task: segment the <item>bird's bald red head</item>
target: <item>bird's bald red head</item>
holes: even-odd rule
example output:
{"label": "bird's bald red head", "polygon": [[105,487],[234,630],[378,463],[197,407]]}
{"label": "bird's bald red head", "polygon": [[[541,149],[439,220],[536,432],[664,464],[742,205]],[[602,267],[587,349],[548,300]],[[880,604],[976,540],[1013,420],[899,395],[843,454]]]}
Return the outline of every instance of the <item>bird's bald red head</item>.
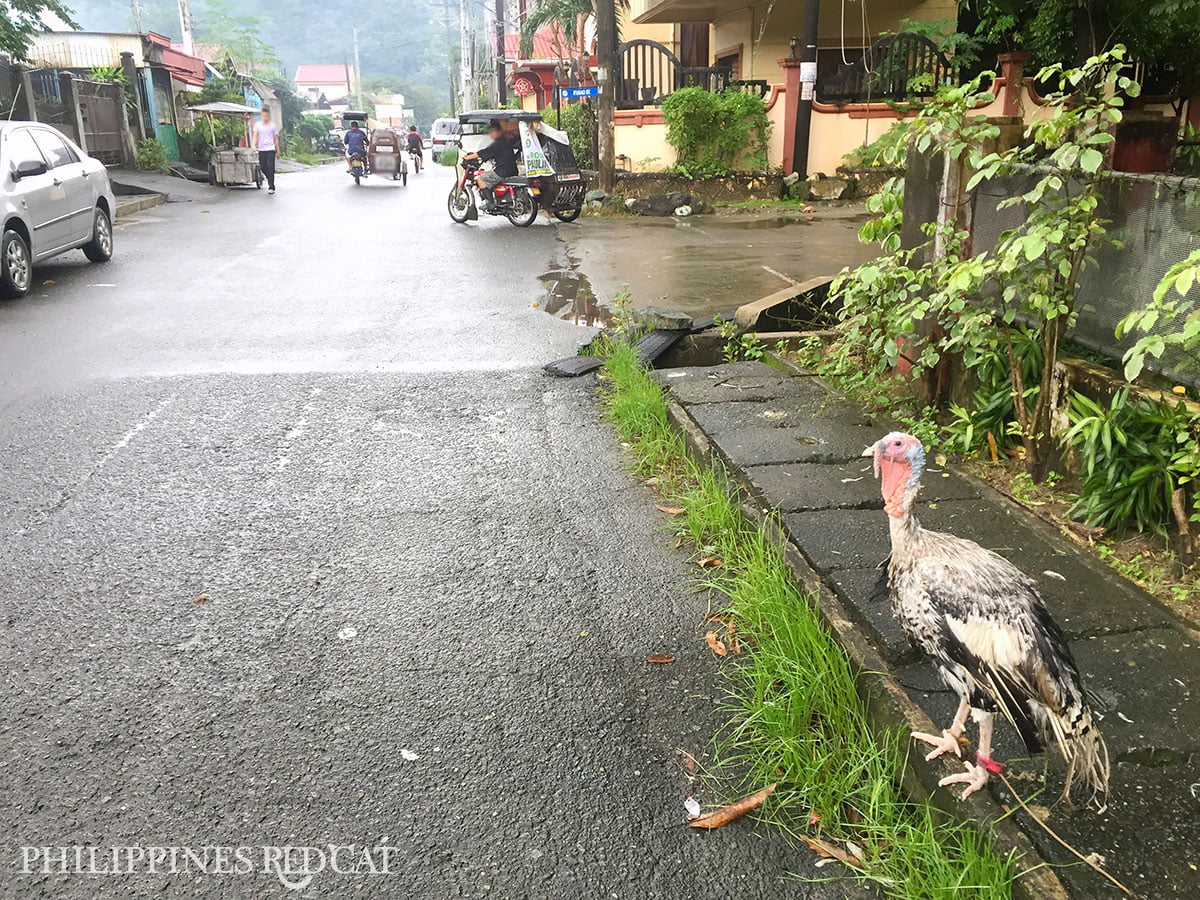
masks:
{"label": "bird's bald red head", "polygon": [[890,516],[898,517],[903,515],[919,482],[924,467],[925,453],[921,442],[913,436],[902,432],[891,432],[864,451],[863,456],[873,457],[875,475],[881,478],[881,489],[885,510]]}

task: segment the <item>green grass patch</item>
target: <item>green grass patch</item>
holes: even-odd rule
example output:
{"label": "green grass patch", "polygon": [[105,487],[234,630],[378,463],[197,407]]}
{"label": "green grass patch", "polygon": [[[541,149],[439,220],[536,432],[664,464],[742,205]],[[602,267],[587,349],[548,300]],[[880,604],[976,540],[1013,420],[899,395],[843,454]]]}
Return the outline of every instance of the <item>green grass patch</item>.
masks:
{"label": "green grass patch", "polygon": [[729,599],[723,615],[735,621],[745,651],[728,665],[731,721],[717,741],[718,765],[715,771],[731,794],[743,795],[778,782],[760,814],[789,833],[817,835],[846,847],[851,842],[860,850],[864,865],[857,876],[879,883],[891,898],[1008,900],[1015,875],[1014,860],[998,854],[974,827],[941,823],[930,806],[906,799],[898,784],[908,744],[908,735],[896,732],[878,739],[856,690],[853,666],[820,618],[812,600],[795,581],[780,552],[759,527],[742,516],[723,471],[699,464],[687,452],[683,438],[669,425],[664,397],[627,345],[613,345],[604,370],[603,402],[607,418],[630,447],[638,474],[656,477],[665,502],[685,510],[676,520],[679,534],[693,544],[697,554],[721,559],[720,567],[706,569],[708,586]]}

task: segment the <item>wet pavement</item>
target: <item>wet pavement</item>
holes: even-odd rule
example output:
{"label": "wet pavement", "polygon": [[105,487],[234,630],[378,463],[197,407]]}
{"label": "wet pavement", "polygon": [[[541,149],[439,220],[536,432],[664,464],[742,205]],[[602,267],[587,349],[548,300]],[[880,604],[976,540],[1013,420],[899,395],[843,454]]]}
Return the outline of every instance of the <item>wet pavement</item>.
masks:
{"label": "wet pavement", "polygon": [[795,213],[784,216],[764,212],[691,216],[686,218],[646,218],[584,219],[579,228],[563,234],[570,256],[590,281],[590,288],[605,305],[623,285],[628,284],[637,306],[662,306],[698,317],[726,311],[812,277],[837,274],[843,267],[867,262],[876,254],[857,240],[857,232],[867,217],[860,205],[821,208],[809,218]]}
{"label": "wet pavement", "polygon": [[[810,852],[747,820],[708,835],[684,827],[682,749],[705,761],[725,688],[697,628],[707,607],[645,488],[632,477],[585,384],[543,377],[541,363],[570,353],[593,332],[544,313],[539,274],[569,268],[558,235],[573,226],[452,225],[443,209],[448,174],[435,168],[401,185],[370,182],[358,189],[335,167],[279,178],[279,193],[213,189],[118,222],[116,259],[100,268],[73,254],[40,269],[33,297],[0,304],[0,735],[0,895],[16,898],[204,897],[841,898],[860,895],[851,885],[798,883],[789,873],[821,877]],[[181,868],[111,875],[111,847],[193,848]],[[320,848],[370,847],[373,863],[312,859],[283,873],[271,847]],[[250,848],[249,868],[219,861],[226,848]],[[672,665],[647,665],[651,653],[675,653]]]}
{"label": "wet pavement", "polygon": [[[1028,759],[1014,732],[999,723],[994,757],[1008,762],[1007,775],[1059,835],[1084,853],[1100,853],[1110,872],[1143,897],[1184,899],[1200,896],[1196,848],[1200,843],[1200,711],[1194,698],[1200,681],[1200,632],[1034,517],[981,483],[935,464],[926,473],[916,512],[925,527],[962,535],[1010,558],[1035,580],[1051,612],[1067,633],[1096,706],[1113,763],[1112,789],[1104,812],[1056,803],[1062,787],[1061,764]],[[931,665],[910,648],[890,610],[880,568],[890,549],[886,520],[870,462],[860,452],[895,426],[871,420],[811,376],[786,376],[759,361],[718,366],[663,370],[659,376],[692,424],[702,430],[738,481],[767,509],[780,511],[785,532],[808,566],[855,618],[854,628],[891,667],[900,686],[940,729],[952,719],[958,699],[942,684]],[[1121,897],[1117,890],[1071,857],[1021,811],[1015,820],[1077,898]],[[956,769],[943,762],[926,764],[914,763],[930,782]],[[999,813],[947,799],[969,815]],[[1011,794],[993,782],[995,798],[1015,807]]]}

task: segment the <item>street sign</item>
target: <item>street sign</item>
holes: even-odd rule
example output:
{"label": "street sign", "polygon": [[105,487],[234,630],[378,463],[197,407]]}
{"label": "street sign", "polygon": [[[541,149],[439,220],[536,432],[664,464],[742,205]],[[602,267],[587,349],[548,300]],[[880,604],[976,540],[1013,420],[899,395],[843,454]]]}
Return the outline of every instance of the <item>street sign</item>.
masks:
{"label": "street sign", "polygon": [[599,92],[598,86],[585,86],[583,87],[570,87],[560,88],[560,93],[561,97],[569,99],[597,97]]}

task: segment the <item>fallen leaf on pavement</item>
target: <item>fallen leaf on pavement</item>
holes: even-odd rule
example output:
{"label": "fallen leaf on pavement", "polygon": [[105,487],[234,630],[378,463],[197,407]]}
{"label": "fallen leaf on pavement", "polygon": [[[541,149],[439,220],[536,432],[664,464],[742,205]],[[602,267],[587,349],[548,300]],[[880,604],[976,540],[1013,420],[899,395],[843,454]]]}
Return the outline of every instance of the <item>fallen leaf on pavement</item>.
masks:
{"label": "fallen leaf on pavement", "polygon": [[686,751],[680,751],[682,755],[682,764],[684,769],[689,772],[694,772],[697,766],[695,758],[691,754]]}
{"label": "fallen leaf on pavement", "polygon": [[669,515],[675,516],[683,514],[685,511],[683,508],[668,506],[660,504],[655,504],[655,508],[660,511]]}
{"label": "fallen leaf on pavement", "polygon": [[775,789],[776,785],[772,784],[756,793],[697,818],[688,823],[690,827],[696,828],[713,829],[721,827],[737,819],[760,806],[764,801]]}
{"label": "fallen leaf on pavement", "polygon": [[697,561],[697,565],[702,568],[722,566],[722,562],[719,558],[711,556],[706,556]]}
{"label": "fallen leaf on pavement", "polygon": [[801,834],[797,836],[821,858],[841,861],[850,867],[861,868],[863,861],[853,854],[825,840]]}
{"label": "fallen leaf on pavement", "polygon": [[737,636],[737,628],[736,623],[731,621],[727,626],[727,638],[729,642],[729,649],[734,655],[738,655],[743,651],[739,640]]}
{"label": "fallen leaf on pavement", "polygon": [[725,645],[717,636],[716,632],[712,631],[708,631],[705,636],[705,640],[710,649],[717,655],[721,657],[726,657],[728,652]]}
{"label": "fallen leaf on pavement", "polygon": [[207,593],[200,593],[195,597],[193,602],[196,604],[202,604],[208,602],[210,598]]}
{"label": "fallen leaf on pavement", "polygon": [[674,654],[664,653],[656,653],[648,656],[647,658],[647,662],[653,664],[665,664],[674,662],[675,658]]}

